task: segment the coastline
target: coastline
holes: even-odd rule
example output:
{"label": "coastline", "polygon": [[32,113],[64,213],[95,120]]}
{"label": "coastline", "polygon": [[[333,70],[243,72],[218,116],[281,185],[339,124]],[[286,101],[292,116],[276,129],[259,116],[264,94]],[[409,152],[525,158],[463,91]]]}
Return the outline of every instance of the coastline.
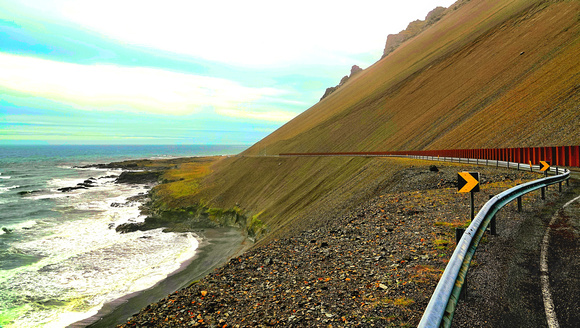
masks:
{"label": "coastline", "polygon": [[[196,279],[192,272],[200,276],[247,247],[243,232],[237,230],[191,226],[188,234],[161,233],[161,229],[130,234],[115,233],[115,227],[126,222],[140,222],[147,214],[149,197],[154,186],[168,181],[159,177],[184,161],[199,161],[207,156],[177,157],[157,160],[149,159],[114,161],[117,148],[112,148],[95,155],[83,148],[39,148],[14,148],[2,161],[2,186],[13,187],[5,191],[1,190],[3,204],[10,204],[3,213],[0,227],[8,226],[0,232],[3,236],[1,249],[3,281],[1,302],[0,326],[39,326],[44,325],[58,327],[74,326],[87,320],[100,319],[134,298],[150,295],[149,289],[158,288],[161,297]],[[10,248],[15,243],[21,257],[10,257]],[[102,158],[112,161],[108,164],[88,164]],[[139,311],[141,306],[127,309],[127,316]],[[29,255],[42,253],[41,261]],[[192,269],[193,262],[201,263],[198,269]],[[143,162],[135,167],[131,162]],[[147,304],[157,298],[148,298]],[[175,277],[179,279],[166,282]],[[14,268],[20,271],[9,271]]]}
{"label": "coastline", "polygon": [[89,327],[93,328],[108,327],[123,323],[131,316],[137,313],[143,308],[152,303],[156,302],[170,294],[189,285],[194,281],[201,279],[214,269],[223,264],[229,259],[239,255],[250,247],[248,240],[239,229],[231,228],[211,228],[197,233],[202,239],[194,257],[183,263],[180,268],[150,288],[145,290],[126,295],[103,305],[97,314],[72,324],[66,327]]}
{"label": "coastline", "polygon": [[[238,228],[228,227],[203,227],[190,231],[197,235],[199,244],[193,257],[183,262],[177,270],[173,272],[150,288],[132,293],[104,304],[97,313],[67,326],[68,327],[90,327],[94,328],[115,326],[124,322],[130,317],[140,311],[149,304],[157,302],[168,295],[188,286],[193,282],[202,278],[216,268],[225,263],[231,258],[240,255],[252,245],[244,232]],[[156,160],[149,159],[124,161],[105,164],[96,164],[84,166],[94,168],[122,169],[123,173],[118,178],[117,183],[134,184],[157,185],[157,181],[165,171],[171,168],[168,162],[172,163],[190,159],[186,157]],[[142,203],[141,213],[150,211],[145,203]],[[154,162],[161,166],[148,167]],[[150,197],[151,188],[147,193],[146,198]]]}

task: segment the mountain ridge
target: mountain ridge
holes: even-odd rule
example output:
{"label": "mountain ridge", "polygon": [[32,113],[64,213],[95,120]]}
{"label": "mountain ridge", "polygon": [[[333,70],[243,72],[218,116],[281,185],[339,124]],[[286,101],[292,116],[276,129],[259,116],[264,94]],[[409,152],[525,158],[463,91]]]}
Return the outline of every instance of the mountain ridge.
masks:
{"label": "mountain ridge", "polygon": [[[573,12],[578,9],[576,3],[563,1],[552,2],[540,1],[504,1],[491,3],[479,0],[472,0],[449,12],[440,20],[378,62],[361,72],[346,84],[247,150],[244,154],[260,154],[260,149],[268,148],[270,154],[284,152],[378,151],[459,148],[500,147],[573,144],[573,134],[559,133],[547,137],[542,134],[526,133],[525,143],[503,138],[495,141],[475,132],[479,139],[469,143],[460,138],[458,142],[448,140],[444,135],[469,122],[469,130],[454,134],[470,134],[478,128],[468,121],[473,115],[483,117],[491,105],[496,106],[500,103],[506,107],[530,108],[518,112],[518,116],[529,115],[533,107],[549,105],[526,102],[536,96],[505,99],[523,81],[528,78],[544,64],[554,65],[558,57],[548,58],[554,48],[577,54],[578,24]],[[564,116],[572,110],[577,96],[574,92],[574,74],[579,70],[576,61],[564,60],[568,72],[567,76],[549,77],[551,86],[561,84],[561,89],[568,90],[572,98],[565,101],[565,108],[556,116]],[[558,24],[535,24],[534,20],[547,20],[557,16]],[[553,130],[572,131],[561,124],[554,124]],[[535,122],[538,131],[549,129],[543,122]],[[425,125],[429,133],[412,133]],[[497,123],[494,119],[484,117],[484,123]],[[511,76],[520,76],[520,80],[506,81]],[[545,43],[538,45],[537,38],[545,38]],[[501,124],[512,124],[507,116]],[[552,8],[563,8],[560,14]],[[430,83],[428,88],[420,83]],[[454,90],[462,90],[459,96]],[[479,56],[473,55],[476,48]],[[484,43],[485,48],[477,48]]]}

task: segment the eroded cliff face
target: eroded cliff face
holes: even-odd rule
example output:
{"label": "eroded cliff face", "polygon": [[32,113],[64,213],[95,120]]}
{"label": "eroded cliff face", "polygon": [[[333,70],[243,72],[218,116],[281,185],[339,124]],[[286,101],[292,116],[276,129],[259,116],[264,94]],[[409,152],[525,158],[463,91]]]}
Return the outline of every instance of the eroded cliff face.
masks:
{"label": "eroded cliff face", "polygon": [[[448,9],[444,7],[437,7],[429,12],[424,20],[417,20],[410,23],[409,24],[406,29],[396,34],[389,34],[387,38],[386,45],[381,59],[386,56],[397,48],[404,42],[412,38],[420,33],[428,27],[438,21],[447,13]],[[347,82],[351,78],[362,70],[359,66],[353,64],[350,75],[345,75],[341,80],[338,85],[327,88],[320,100],[322,100],[337,90]],[[450,10],[456,10],[461,2],[459,2]]]}
{"label": "eroded cliff face", "polygon": [[351,69],[351,71],[350,75],[347,75],[343,77],[338,85],[334,87],[331,87],[327,88],[324,94],[321,98],[320,100],[324,99],[346,83],[349,79],[363,70],[359,66],[355,65],[353,65]]}
{"label": "eroded cliff face", "polygon": [[445,7],[437,7],[429,12],[424,20],[417,20],[410,23],[409,24],[406,29],[402,31],[397,34],[390,34],[388,35],[385,47],[382,58],[383,58],[400,46],[404,42],[412,38],[420,33],[425,29],[439,20],[446,14],[447,10]]}

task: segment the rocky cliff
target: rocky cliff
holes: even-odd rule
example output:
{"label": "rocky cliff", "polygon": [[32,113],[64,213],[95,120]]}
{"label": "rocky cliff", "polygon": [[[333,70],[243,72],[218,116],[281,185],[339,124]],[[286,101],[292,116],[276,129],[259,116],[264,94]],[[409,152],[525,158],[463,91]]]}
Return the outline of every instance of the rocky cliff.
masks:
{"label": "rocky cliff", "polygon": [[409,24],[406,29],[402,31],[397,34],[390,34],[388,35],[385,47],[382,58],[383,58],[400,46],[404,42],[412,38],[420,33],[429,26],[433,24],[438,21],[446,14],[447,10],[445,7],[437,7],[429,12],[424,20],[417,20],[410,23]]}
{"label": "rocky cliff", "polygon": [[321,98],[320,100],[322,100],[342,86],[351,78],[355,75],[362,71],[363,69],[356,65],[352,65],[351,71],[350,75],[347,75],[343,77],[338,85],[334,87],[331,87],[327,88],[324,94]]}

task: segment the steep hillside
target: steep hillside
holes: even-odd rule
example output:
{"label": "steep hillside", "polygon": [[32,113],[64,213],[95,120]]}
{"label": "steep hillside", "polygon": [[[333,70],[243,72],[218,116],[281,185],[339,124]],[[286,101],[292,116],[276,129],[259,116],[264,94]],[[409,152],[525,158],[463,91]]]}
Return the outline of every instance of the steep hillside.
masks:
{"label": "steep hillside", "polygon": [[336,90],[309,109],[238,156],[220,159],[198,175],[189,173],[193,169],[183,165],[169,176],[185,178],[156,188],[156,204],[163,208],[178,209],[200,203],[215,209],[233,209],[249,218],[256,218],[266,225],[269,239],[306,228],[340,213],[381,192],[410,178],[409,174],[428,174],[428,163],[422,163],[419,171],[408,171],[417,161],[380,158],[314,157],[285,158],[264,156],[292,152],[374,151],[563,145],[580,143],[580,91],[580,46],[579,1],[479,0],[462,0],[447,10],[442,18],[419,34],[403,43],[398,48],[371,67],[352,76]]}
{"label": "steep hillside", "polygon": [[505,0],[501,1],[472,0],[459,2],[447,11],[441,19],[372,66],[350,79],[339,89],[246,151],[244,155],[259,155],[266,149],[268,154],[287,152],[373,151],[497,147],[539,146],[577,144],[580,138],[577,129],[580,125],[579,105],[580,57],[580,26],[579,21],[580,1]]}

